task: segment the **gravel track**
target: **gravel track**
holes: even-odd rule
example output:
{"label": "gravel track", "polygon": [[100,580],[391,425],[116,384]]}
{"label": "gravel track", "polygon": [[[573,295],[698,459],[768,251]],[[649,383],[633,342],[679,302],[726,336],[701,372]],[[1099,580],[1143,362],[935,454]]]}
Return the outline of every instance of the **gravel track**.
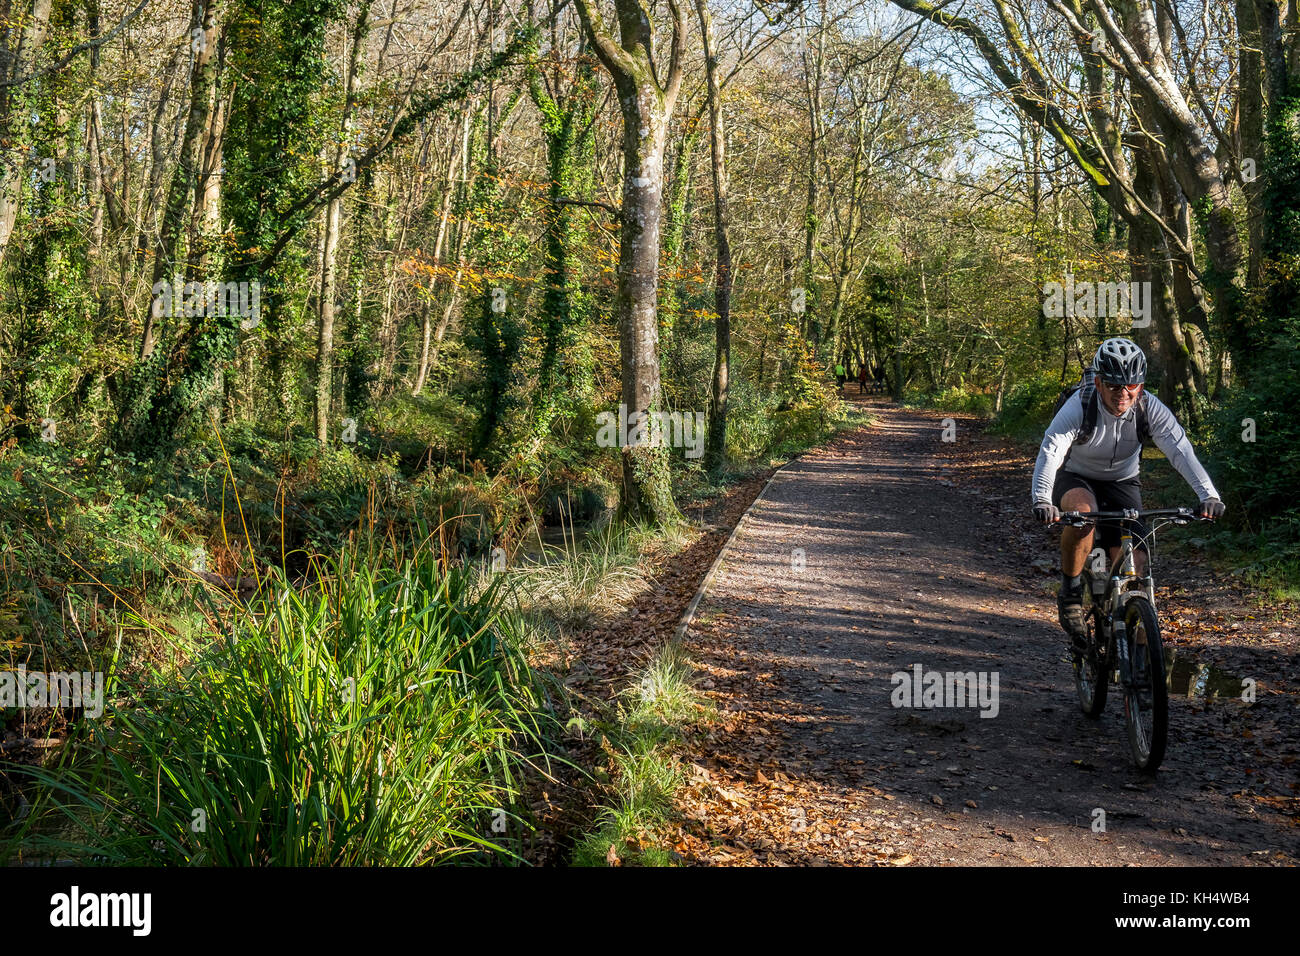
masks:
{"label": "gravel track", "polygon": [[[1299,847],[1294,734],[1255,758],[1247,741],[1295,724],[1295,684],[1262,681],[1259,702],[1172,700],[1169,754],[1154,780],[1135,771],[1128,754],[1121,703],[1114,692],[1100,721],[1089,721],[1079,710],[1053,596],[1054,573],[1030,565],[1054,554],[1055,534],[1027,523],[1030,461],[1009,446],[983,437],[973,419],[956,418],[956,442],[943,441],[944,416],[874,401],[875,422],[803,457],[781,470],[732,543],[685,639],[721,717],[689,745],[690,779],[679,800],[685,820],[674,846],[693,862],[764,865],[850,864],[1071,865],[1295,864]],[[996,716],[981,717],[981,707],[894,707],[894,675],[917,664],[926,671],[983,673],[998,680]],[[1268,658],[1293,675],[1296,655],[1292,645]],[[1181,572],[1171,564],[1157,567],[1157,584]]]}

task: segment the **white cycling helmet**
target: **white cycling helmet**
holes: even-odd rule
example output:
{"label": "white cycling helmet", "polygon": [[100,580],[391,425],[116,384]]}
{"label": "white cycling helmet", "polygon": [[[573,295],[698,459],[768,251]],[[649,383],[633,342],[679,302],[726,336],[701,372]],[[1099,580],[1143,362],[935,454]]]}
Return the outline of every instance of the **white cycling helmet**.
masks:
{"label": "white cycling helmet", "polygon": [[1094,357],[1093,370],[1098,373],[1103,381],[1113,385],[1130,385],[1144,383],[1147,365],[1145,355],[1137,344],[1126,338],[1117,337],[1108,339],[1101,343]]}

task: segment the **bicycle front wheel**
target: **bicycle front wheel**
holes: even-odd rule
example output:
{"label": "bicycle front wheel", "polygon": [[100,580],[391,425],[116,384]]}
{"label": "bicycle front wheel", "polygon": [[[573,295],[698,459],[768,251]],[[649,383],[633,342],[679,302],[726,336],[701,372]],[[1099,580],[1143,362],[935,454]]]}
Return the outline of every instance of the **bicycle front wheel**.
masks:
{"label": "bicycle front wheel", "polygon": [[1168,720],[1168,702],[1164,653],[1155,610],[1146,598],[1134,597],[1128,601],[1125,611],[1130,681],[1125,690],[1125,714],[1132,756],[1138,768],[1146,772],[1154,772],[1162,761],[1166,751]]}

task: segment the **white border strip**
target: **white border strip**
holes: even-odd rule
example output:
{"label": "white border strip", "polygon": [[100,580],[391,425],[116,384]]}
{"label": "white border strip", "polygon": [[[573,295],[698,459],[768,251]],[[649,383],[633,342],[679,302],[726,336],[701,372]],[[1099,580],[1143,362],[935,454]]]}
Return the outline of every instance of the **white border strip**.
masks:
{"label": "white border strip", "polygon": [[763,499],[771,485],[786,468],[802,459],[803,454],[786,462],[775,470],[763,488],[740,517],[728,538],[719,551],[687,609],[673,636],[673,640],[680,642],[692,621],[699,604],[716,574],[725,554],[753,509]]}

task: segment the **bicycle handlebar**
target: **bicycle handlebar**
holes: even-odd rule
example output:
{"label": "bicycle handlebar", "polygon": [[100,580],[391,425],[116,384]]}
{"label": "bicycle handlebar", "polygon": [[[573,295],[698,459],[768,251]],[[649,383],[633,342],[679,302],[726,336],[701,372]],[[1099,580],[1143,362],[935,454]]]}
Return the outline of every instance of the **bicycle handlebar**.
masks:
{"label": "bicycle handlebar", "polygon": [[1093,521],[1141,520],[1150,517],[1169,517],[1180,523],[1184,521],[1204,521],[1213,519],[1199,514],[1193,509],[1181,507],[1145,510],[1127,509],[1121,511],[1063,512],[1057,520],[1062,523],[1078,526]]}

